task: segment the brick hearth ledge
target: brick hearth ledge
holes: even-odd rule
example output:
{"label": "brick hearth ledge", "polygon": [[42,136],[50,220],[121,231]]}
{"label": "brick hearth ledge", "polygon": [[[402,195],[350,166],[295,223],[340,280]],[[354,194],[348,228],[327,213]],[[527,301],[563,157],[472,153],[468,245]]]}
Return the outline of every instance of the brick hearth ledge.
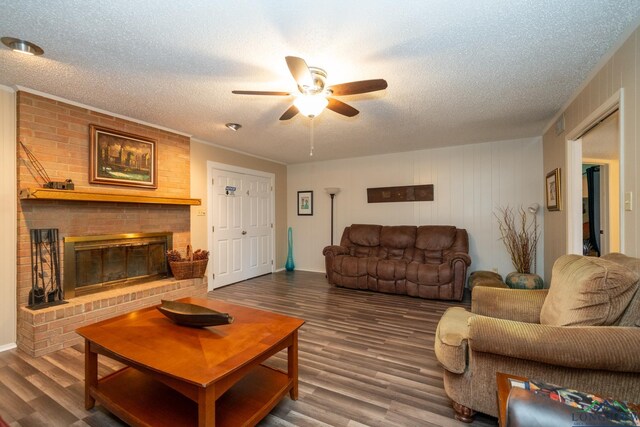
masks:
{"label": "brick hearth ledge", "polygon": [[30,310],[23,306],[19,310],[18,348],[30,355],[36,357],[74,345],[83,343],[83,339],[74,332],[77,328],[139,309],[159,304],[162,299],[173,300],[186,297],[205,297],[207,292],[207,279],[195,279],[177,280],[170,278],[131,286],[78,297],[68,300],[68,304],[54,306],[38,310]]}

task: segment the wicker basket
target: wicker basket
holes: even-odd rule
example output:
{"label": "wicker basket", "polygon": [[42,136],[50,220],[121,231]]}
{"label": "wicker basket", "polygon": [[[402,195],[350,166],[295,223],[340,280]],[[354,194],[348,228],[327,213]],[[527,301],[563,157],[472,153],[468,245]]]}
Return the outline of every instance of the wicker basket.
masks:
{"label": "wicker basket", "polygon": [[192,273],[193,269],[192,265],[192,261],[181,261],[177,262],[170,262],[171,271],[176,280],[180,280],[192,278]]}
{"label": "wicker basket", "polygon": [[204,259],[202,260],[198,260],[192,261],[192,278],[200,278],[204,277],[208,262],[208,259]]}
{"label": "wicker basket", "polygon": [[206,270],[208,262],[208,259],[198,260],[193,261],[193,255],[191,245],[187,245],[187,255],[188,261],[173,261],[169,263],[172,272],[175,278],[178,280],[193,278],[203,278]]}

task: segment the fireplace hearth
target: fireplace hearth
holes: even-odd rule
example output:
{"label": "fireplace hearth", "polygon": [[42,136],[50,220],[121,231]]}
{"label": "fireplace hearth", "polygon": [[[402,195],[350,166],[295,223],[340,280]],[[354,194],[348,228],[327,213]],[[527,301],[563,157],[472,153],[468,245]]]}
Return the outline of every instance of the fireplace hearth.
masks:
{"label": "fireplace hearth", "polygon": [[64,238],[64,266],[63,287],[65,299],[102,291],[116,287],[121,287],[153,280],[167,276],[168,270],[166,256],[167,250],[172,248],[172,233],[167,232],[159,233],[137,233],[106,235],[71,237]]}

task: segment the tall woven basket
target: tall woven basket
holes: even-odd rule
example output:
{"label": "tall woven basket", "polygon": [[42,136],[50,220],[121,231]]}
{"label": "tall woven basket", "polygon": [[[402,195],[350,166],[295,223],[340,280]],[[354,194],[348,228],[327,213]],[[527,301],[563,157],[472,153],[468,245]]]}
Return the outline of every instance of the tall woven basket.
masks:
{"label": "tall woven basket", "polygon": [[193,254],[191,245],[187,245],[187,254],[186,256],[187,260],[183,261],[170,261],[169,263],[174,277],[178,280],[193,278],[202,278],[206,270],[208,262],[208,259],[197,260],[193,260]]}

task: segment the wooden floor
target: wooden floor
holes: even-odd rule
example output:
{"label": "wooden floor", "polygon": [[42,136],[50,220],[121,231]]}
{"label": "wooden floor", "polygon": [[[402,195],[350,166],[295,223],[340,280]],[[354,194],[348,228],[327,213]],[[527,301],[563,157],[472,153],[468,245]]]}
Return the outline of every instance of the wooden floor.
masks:
{"label": "wooden floor", "polygon": [[[461,426],[469,425],[454,420],[450,402],[443,391],[442,368],[438,365],[433,349],[435,328],[443,312],[449,307],[457,305],[468,306],[468,302],[454,303],[336,288],[328,286],[322,273],[280,272],[221,288],[209,293],[210,297],[303,318],[307,321],[299,333],[300,397],[296,402],[287,397],[261,422],[260,426]],[[99,406],[90,411],[84,410],[84,356],[82,347],[73,347],[38,358],[32,358],[16,350],[0,352],[0,416],[11,426],[120,426],[125,425]],[[120,368],[118,364],[100,356],[100,376]],[[269,365],[286,370],[286,353],[281,352],[269,361]],[[497,419],[479,414],[473,426],[497,426]]]}

